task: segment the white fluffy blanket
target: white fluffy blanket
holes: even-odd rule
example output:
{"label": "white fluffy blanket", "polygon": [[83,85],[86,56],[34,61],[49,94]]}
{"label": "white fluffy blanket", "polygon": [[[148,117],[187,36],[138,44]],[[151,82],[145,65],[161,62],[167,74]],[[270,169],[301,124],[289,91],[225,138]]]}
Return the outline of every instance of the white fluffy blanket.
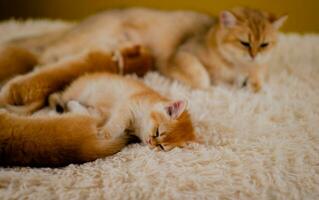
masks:
{"label": "white fluffy blanket", "polygon": [[[261,93],[254,94],[244,89],[238,89],[221,86],[212,87],[209,91],[191,90],[179,84],[171,82],[157,73],[149,73],[144,79],[146,84],[166,95],[176,98],[188,98],[189,106],[198,134],[204,138],[206,143],[202,145],[194,145],[186,149],[178,149],[168,152],[157,152],[139,144],[129,146],[116,155],[81,165],[71,165],[62,169],[0,168],[0,199],[124,199],[319,199],[319,35],[310,35],[286,34],[280,36],[280,42],[270,65],[270,80]],[[0,24],[0,42],[16,37],[24,36],[68,26],[67,23],[55,21],[35,21],[19,22],[11,20]]]}

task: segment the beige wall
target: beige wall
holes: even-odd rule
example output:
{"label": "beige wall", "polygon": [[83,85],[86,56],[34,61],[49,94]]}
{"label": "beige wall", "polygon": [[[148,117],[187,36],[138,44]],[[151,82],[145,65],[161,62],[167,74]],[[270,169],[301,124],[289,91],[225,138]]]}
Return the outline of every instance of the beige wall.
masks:
{"label": "beige wall", "polygon": [[184,0],[68,0],[0,0],[0,18],[5,19],[13,16],[26,18],[27,17],[44,17],[70,19],[80,19],[88,15],[104,9],[115,8],[119,8],[131,6],[144,6],[163,9],[190,9],[216,14],[221,10],[233,7],[233,6],[242,5],[268,10],[278,14],[285,13],[289,13],[289,19],[282,30],[287,31],[310,32],[319,32],[319,0],[242,0],[238,1],[234,0],[224,0],[220,1],[214,0],[194,0],[190,1]]}

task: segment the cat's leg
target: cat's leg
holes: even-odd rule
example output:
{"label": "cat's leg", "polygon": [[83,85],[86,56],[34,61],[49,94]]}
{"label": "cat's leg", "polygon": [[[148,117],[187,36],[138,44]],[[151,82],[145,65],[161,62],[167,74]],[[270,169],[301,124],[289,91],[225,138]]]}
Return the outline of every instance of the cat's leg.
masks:
{"label": "cat's leg", "polygon": [[58,92],[56,93],[54,93],[50,95],[48,99],[48,103],[50,108],[58,113],[64,113],[66,109],[66,103],[67,102],[63,101],[62,97],[62,93]]}
{"label": "cat's leg", "polygon": [[210,85],[210,79],[209,75],[207,71],[200,61],[193,55],[187,52],[186,52],[181,51],[176,54],[168,65],[160,70],[163,74],[173,79],[177,80],[194,88],[198,88],[203,89],[208,88]]}
{"label": "cat's leg", "polygon": [[77,101],[70,101],[68,102],[67,103],[67,111],[78,114],[89,115],[90,115],[90,113],[88,109]]}
{"label": "cat's leg", "polygon": [[249,75],[249,81],[248,79],[249,87],[255,92],[259,92],[261,90],[265,80],[265,78],[267,75],[267,67],[264,65],[260,65],[250,70]]}
{"label": "cat's leg", "polygon": [[37,56],[33,53],[24,48],[19,47],[10,45],[6,45],[0,48],[0,83],[5,81],[11,78],[16,75],[21,74],[27,73],[27,72],[31,71],[38,62],[38,60]]}
{"label": "cat's leg", "polygon": [[[114,59],[112,52],[108,52],[101,50],[91,51],[85,54],[63,60],[57,63],[50,64],[28,74],[14,78],[7,83],[2,89],[0,95],[0,105],[15,105],[17,109],[21,106],[27,106],[35,102],[44,102],[48,95],[63,88],[64,86],[68,84],[76,78],[86,73],[97,72],[103,72],[107,71],[113,73],[118,73],[122,70],[124,74],[138,71],[141,75],[153,67],[153,57],[148,53],[140,48],[127,48],[121,50],[121,67],[118,60]],[[143,71],[139,70],[141,65],[143,65]],[[42,106],[41,104],[34,110]]]}
{"label": "cat's leg", "polygon": [[69,113],[67,112],[84,115],[89,115],[89,116],[94,118],[98,125],[102,124],[105,122],[105,118],[99,110],[95,109],[96,108],[86,106],[75,100],[66,101],[63,97],[63,93],[54,93],[49,96],[49,104],[50,108],[56,112],[61,113]]}
{"label": "cat's leg", "polygon": [[115,109],[112,113],[112,114],[105,124],[101,129],[101,134],[105,135],[105,137],[110,138],[114,138],[118,137],[122,135],[127,135],[127,132],[130,127],[130,121],[131,117],[129,113],[126,108],[127,107],[122,107],[118,109]]}

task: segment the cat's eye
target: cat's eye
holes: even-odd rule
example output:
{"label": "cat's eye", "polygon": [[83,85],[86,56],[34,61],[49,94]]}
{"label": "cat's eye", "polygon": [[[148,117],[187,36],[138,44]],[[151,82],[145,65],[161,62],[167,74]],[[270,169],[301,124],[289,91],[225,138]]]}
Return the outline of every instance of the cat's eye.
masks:
{"label": "cat's eye", "polygon": [[262,48],[266,48],[269,44],[270,43],[263,43],[259,46]]}
{"label": "cat's eye", "polygon": [[163,150],[165,150],[163,146],[164,145],[158,144],[159,147]]}
{"label": "cat's eye", "polygon": [[157,126],[156,131],[155,137],[159,137],[159,128]]}
{"label": "cat's eye", "polygon": [[248,42],[240,41],[240,42],[244,47],[249,48],[250,48],[250,43]]}

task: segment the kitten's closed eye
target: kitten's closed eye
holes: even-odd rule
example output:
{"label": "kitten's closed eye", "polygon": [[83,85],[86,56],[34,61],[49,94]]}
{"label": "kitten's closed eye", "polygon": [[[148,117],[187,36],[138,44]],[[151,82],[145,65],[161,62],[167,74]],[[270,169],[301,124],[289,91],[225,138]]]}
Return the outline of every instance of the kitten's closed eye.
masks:
{"label": "kitten's closed eye", "polygon": [[270,43],[263,43],[259,46],[262,48],[266,48],[269,44]]}
{"label": "kitten's closed eye", "polygon": [[156,146],[158,146],[163,150],[165,151],[165,147],[164,149],[163,145],[159,144]]}
{"label": "kitten's closed eye", "polygon": [[160,136],[159,133],[159,128],[156,128],[155,138],[156,136],[156,138]]}
{"label": "kitten's closed eye", "polygon": [[250,43],[248,42],[240,41],[241,44],[246,48],[250,48]]}

